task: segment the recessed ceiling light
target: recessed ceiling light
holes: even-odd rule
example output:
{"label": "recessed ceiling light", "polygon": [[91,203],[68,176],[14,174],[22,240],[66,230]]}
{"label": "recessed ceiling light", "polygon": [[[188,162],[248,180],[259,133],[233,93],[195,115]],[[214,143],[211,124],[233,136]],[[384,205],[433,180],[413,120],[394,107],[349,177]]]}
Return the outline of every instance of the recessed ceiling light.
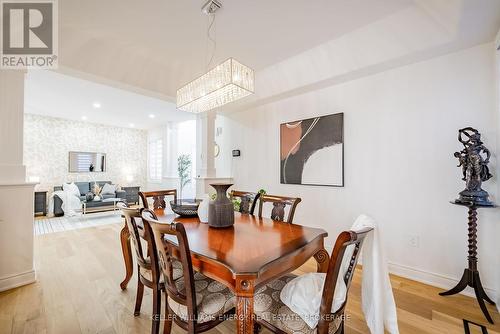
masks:
{"label": "recessed ceiling light", "polygon": [[132,128],[136,126],[135,125],[134,123],[130,123],[129,126],[130,127]]}
{"label": "recessed ceiling light", "polygon": [[82,116],[81,119],[82,120],[84,121],[87,120],[87,116]]}
{"label": "recessed ceiling light", "polygon": [[155,115],[154,114],[149,114],[149,118],[153,118],[151,119],[155,118]]}
{"label": "recessed ceiling light", "polygon": [[97,109],[100,108],[101,108],[101,104],[98,102],[94,102],[92,105],[93,107]]}

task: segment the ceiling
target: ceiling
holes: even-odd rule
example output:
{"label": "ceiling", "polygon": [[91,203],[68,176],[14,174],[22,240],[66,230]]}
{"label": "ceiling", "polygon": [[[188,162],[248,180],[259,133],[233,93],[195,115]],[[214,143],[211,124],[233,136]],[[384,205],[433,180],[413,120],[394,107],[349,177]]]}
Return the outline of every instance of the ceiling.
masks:
{"label": "ceiling", "polygon": [[[174,103],[134,93],[127,90],[123,90],[54,72],[43,70],[34,70],[28,72],[26,79],[25,98],[25,112],[35,114],[81,121],[124,127],[131,127],[141,129],[149,129],[170,121],[181,121],[193,119],[194,115],[176,109]],[[94,107],[95,103],[99,104],[99,108]],[[154,114],[154,118],[149,117]]]}
{"label": "ceiling", "polygon": [[[65,0],[59,2],[60,31],[59,42],[60,55],[59,60],[61,66],[137,87],[162,95],[166,99],[172,99],[178,87],[192,80],[206,69],[207,49],[207,27],[208,19],[200,10],[205,0],[150,0],[146,1],[126,0]],[[216,36],[217,44],[213,65],[231,56],[256,70],[261,69],[397,12],[413,4],[412,0],[258,0],[222,0],[223,8],[217,12],[214,35]]]}
{"label": "ceiling", "polygon": [[[216,36],[217,45],[212,66],[232,56],[256,70],[256,94],[229,105],[218,112],[232,112],[246,109],[330,85],[337,84],[371,74],[492,41],[500,26],[500,0],[493,0],[221,0],[224,6],[217,14],[212,35]],[[188,119],[194,116],[174,109],[176,90],[205,71],[208,51],[207,33],[208,19],[200,10],[205,0],[85,0],[59,0],[59,73],[30,70],[27,81],[26,112],[76,119],[86,116],[88,121],[123,126],[133,123],[137,128],[150,128],[165,122]],[[103,105],[99,110],[91,107],[96,99]],[[150,113],[156,114],[155,120],[147,118]]]}

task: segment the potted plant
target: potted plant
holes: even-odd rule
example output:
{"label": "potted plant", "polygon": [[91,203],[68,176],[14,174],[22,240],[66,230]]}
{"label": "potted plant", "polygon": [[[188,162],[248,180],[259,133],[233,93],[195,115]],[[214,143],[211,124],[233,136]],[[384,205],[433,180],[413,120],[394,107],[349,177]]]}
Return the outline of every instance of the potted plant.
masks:
{"label": "potted plant", "polygon": [[191,172],[191,164],[192,164],[190,155],[186,154],[183,154],[178,157],[178,176],[180,180],[180,184],[179,199],[182,200],[182,196],[183,188],[192,181],[190,176]]}

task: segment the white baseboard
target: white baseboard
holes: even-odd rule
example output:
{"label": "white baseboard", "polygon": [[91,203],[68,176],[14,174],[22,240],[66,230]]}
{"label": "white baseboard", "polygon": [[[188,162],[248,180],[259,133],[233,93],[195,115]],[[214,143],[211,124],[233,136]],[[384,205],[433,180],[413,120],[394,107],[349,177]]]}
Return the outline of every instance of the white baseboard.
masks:
{"label": "white baseboard", "polygon": [[0,281],[0,292],[3,291],[8,290],[24,285],[28,284],[33,283],[36,281],[36,277],[35,270],[31,270],[26,272],[7,277],[1,278]]}
{"label": "white baseboard", "polygon": [[[458,280],[444,275],[433,273],[399,264],[393,263],[389,263],[389,273],[400,276],[447,290],[455,286],[458,282]],[[500,296],[496,290],[486,287],[484,287],[485,290],[489,297],[490,297],[494,300],[498,299],[500,302]],[[460,293],[467,296],[475,297],[474,290],[469,287]],[[499,307],[497,303],[497,308]]]}
{"label": "white baseboard", "polygon": [[[440,274],[430,272],[395,263],[389,261],[388,266],[389,273],[426,284],[447,290],[451,289],[453,287],[458,283],[458,279],[453,278]],[[495,289],[484,287],[485,291],[492,300],[496,302],[496,307],[500,314],[500,291],[496,291]],[[468,286],[461,294],[471,297],[475,297],[474,290]],[[325,245],[325,249],[331,254],[333,249],[333,245]],[[359,256],[358,264],[362,265],[362,256]]]}

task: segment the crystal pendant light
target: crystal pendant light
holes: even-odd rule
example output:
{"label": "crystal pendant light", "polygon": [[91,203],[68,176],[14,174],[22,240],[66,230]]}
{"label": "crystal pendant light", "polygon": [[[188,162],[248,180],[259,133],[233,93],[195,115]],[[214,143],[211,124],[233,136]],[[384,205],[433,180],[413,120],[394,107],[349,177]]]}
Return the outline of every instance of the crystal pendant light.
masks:
{"label": "crystal pendant light", "polygon": [[181,110],[197,113],[207,111],[224,105],[254,93],[254,71],[250,68],[240,63],[232,58],[229,59],[210,70],[205,74],[177,90],[177,108]]}
{"label": "crystal pendant light", "polygon": [[[237,100],[254,93],[254,70],[244,65],[232,58],[230,58],[211,69],[200,77],[183,86],[177,90],[177,109],[195,113],[205,112]],[[217,9],[221,8],[221,4],[213,0],[209,0],[202,9],[206,14],[213,15]]]}

